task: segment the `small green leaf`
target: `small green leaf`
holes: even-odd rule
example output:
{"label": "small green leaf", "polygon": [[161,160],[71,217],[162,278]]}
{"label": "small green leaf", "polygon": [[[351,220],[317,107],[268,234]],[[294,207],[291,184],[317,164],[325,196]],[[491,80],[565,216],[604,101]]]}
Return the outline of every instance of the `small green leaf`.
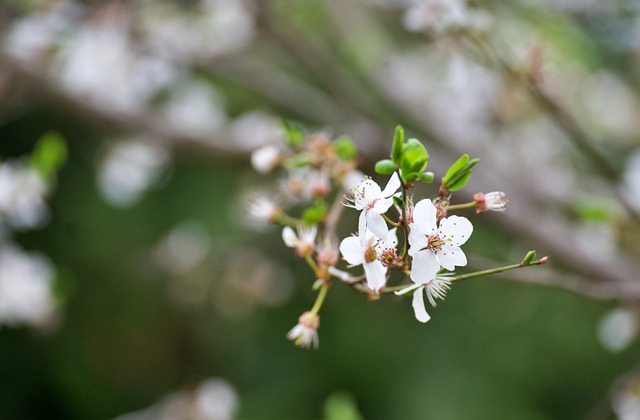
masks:
{"label": "small green leaf", "polygon": [[402,197],[397,196],[393,196],[392,198],[395,205],[401,206],[405,203],[404,202],[402,198]]}
{"label": "small green leaf", "polygon": [[404,130],[401,125],[397,125],[395,130],[393,143],[392,148],[391,157],[392,161],[398,165],[401,163],[401,159],[404,142]]}
{"label": "small green leaf", "polygon": [[308,208],[303,212],[302,217],[303,222],[307,225],[313,225],[317,224],[323,220],[327,212],[327,208],[325,202],[322,200],[317,200],[314,205]]}
{"label": "small green leaf", "polygon": [[376,163],[374,169],[376,173],[384,175],[388,175],[393,173],[397,168],[397,166],[395,163],[388,159],[384,159],[377,162]]}
{"label": "small green leaf", "polygon": [[298,148],[302,146],[304,139],[304,134],[303,130],[290,124],[290,123],[285,120],[282,120],[282,126],[285,132],[285,141],[287,145],[293,148]]}
{"label": "small green leaf", "polygon": [[445,176],[443,179],[443,185],[447,184],[451,178],[453,176],[462,168],[469,162],[469,156],[468,154],[464,154],[450,167]]}
{"label": "small green leaf", "polygon": [[313,291],[318,291],[325,283],[325,281],[321,279],[318,279],[313,283],[312,288]]}
{"label": "small green leaf", "polygon": [[324,412],[324,419],[329,420],[361,420],[364,418],[359,410],[356,402],[351,395],[343,391],[337,391],[330,395],[324,404],[323,410]]}
{"label": "small green leaf", "polygon": [[424,172],[420,174],[417,177],[419,180],[425,183],[430,183],[434,181],[435,176],[433,172]]}
{"label": "small green leaf", "polygon": [[[449,177],[448,181],[443,182],[446,189],[452,192],[458,191],[464,187],[470,178],[472,173],[472,168],[480,161],[477,158],[470,161],[460,168],[453,175]],[[453,166],[457,165],[457,161],[455,165]]]}
{"label": "small green leaf", "polygon": [[532,262],[536,255],[536,251],[534,250],[532,250],[527,253],[522,262],[521,265],[526,266],[530,264]]}
{"label": "small green leaf", "polygon": [[341,136],[333,141],[333,145],[336,152],[339,157],[343,160],[350,160],[356,157],[357,153],[357,149],[354,142],[350,137],[346,136]]}
{"label": "small green leaf", "polygon": [[66,161],[68,153],[66,143],[63,137],[59,134],[55,132],[47,132],[38,140],[34,150],[31,155],[30,166],[44,177],[48,179],[54,176]]}
{"label": "small green leaf", "polygon": [[400,166],[402,173],[402,178],[406,181],[410,181],[415,179],[426,169],[428,161],[428,154],[426,149],[420,141],[414,138],[408,140],[403,147]]}

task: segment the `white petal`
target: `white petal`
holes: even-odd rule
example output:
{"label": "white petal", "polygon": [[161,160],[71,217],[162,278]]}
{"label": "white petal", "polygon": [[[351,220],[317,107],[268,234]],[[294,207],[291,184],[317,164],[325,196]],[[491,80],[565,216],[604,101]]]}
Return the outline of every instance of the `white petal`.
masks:
{"label": "white petal", "polygon": [[366,217],[367,229],[379,238],[386,238],[388,233],[388,227],[383,217],[379,214],[372,212],[367,212]]}
{"label": "white petal", "polygon": [[345,260],[351,265],[359,265],[363,263],[364,259],[364,251],[360,238],[351,236],[344,239],[340,244],[339,249]]}
{"label": "white petal", "polygon": [[421,287],[424,285],[418,284],[412,284],[400,290],[394,292],[394,294],[400,296],[408,293],[409,292]]}
{"label": "white petal", "polygon": [[425,323],[429,321],[430,317],[427,312],[424,303],[423,288],[419,288],[414,292],[413,297],[412,304],[414,311],[416,319],[420,322]]}
{"label": "white petal", "polygon": [[366,211],[362,211],[359,216],[358,225],[358,236],[362,238],[366,237],[367,227],[367,221],[366,219],[367,213]]}
{"label": "white petal", "polygon": [[439,232],[439,236],[449,245],[458,247],[466,242],[471,235],[473,230],[473,227],[471,223],[467,218],[458,216],[450,216],[440,221]]}
{"label": "white petal", "polygon": [[377,293],[380,289],[386,285],[386,269],[379,260],[372,261],[374,262],[364,264],[364,269],[368,287]]}
{"label": "white petal", "polygon": [[421,232],[416,223],[410,223],[410,232],[408,238],[408,240],[410,247],[408,251],[409,255],[413,256],[428,245],[428,240],[427,235]]}
{"label": "white petal", "polygon": [[292,228],[288,226],[287,226],[283,229],[282,236],[282,237],[285,243],[288,247],[295,247],[298,241],[298,238],[296,234]]}
{"label": "white petal", "polygon": [[401,184],[400,177],[399,179],[398,174],[394,172],[391,176],[391,177],[384,189],[381,193],[381,196],[385,198],[389,198],[390,197],[400,188]]}
{"label": "white petal", "polygon": [[382,214],[386,213],[393,204],[393,200],[390,198],[379,198],[375,203],[370,211],[375,213]]}
{"label": "white petal", "polygon": [[414,224],[418,225],[421,232],[425,234],[430,235],[436,231],[437,211],[430,199],[423,199],[416,204],[414,208],[413,215]]}
{"label": "white petal", "polygon": [[432,251],[427,250],[418,253],[413,257],[413,261],[411,269],[411,279],[416,283],[423,284],[434,278],[437,272],[441,268],[435,254]]}
{"label": "white petal", "polygon": [[397,228],[392,228],[388,233],[385,239],[385,243],[388,247],[392,248],[396,246],[398,242],[397,235]]}
{"label": "white petal", "polygon": [[437,260],[441,266],[451,271],[455,269],[455,266],[467,266],[467,261],[466,256],[462,250],[458,247],[452,246],[444,246],[436,255]]}

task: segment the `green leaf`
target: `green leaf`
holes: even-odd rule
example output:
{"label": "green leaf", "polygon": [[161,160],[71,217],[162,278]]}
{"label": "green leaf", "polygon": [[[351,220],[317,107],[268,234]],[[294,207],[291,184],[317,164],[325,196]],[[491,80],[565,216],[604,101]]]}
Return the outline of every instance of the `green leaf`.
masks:
{"label": "green leaf", "polygon": [[317,224],[323,220],[327,212],[327,208],[325,202],[322,200],[317,200],[312,207],[307,208],[303,213],[302,218],[303,222],[307,225],[312,225]]}
{"label": "green leaf", "polygon": [[397,168],[397,166],[395,163],[388,159],[384,159],[377,162],[376,163],[374,169],[376,173],[384,175],[388,175],[393,173]]}
{"label": "green leaf", "polygon": [[391,156],[391,160],[398,165],[401,163],[401,159],[404,143],[404,130],[401,125],[397,125],[395,130],[393,143],[392,148]]}
{"label": "green leaf", "polygon": [[404,204],[402,197],[396,196],[392,196],[393,201],[396,205],[401,206]]}
{"label": "green leaf", "polygon": [[415,179],[426,169],[428,161],[428,154],[426,148],[419,140],[412,138],[404,145],[402,151],[400,168],[401,168],[403,180],[410,181]]}
{"label": "green leaf", "polygon": [[434,181],[435,176],[433,172],[422,172],[424,173],[420,173],[417,177],[419,180],[425,183],[430,183]]}
{"label": "green leaf", "polygon": [[341,136],[334,140],[333,143],[334,148],[338,156],[343,160],[350,160],[356,157],[357,153],[357,149],[354,142],[350,137],[346,136]]}
{"label": "green leaf", "polygon": [[536,255],[536,251],[534,250],[530,251],[529,251],[524,258],[521,264],[524,266],[526,266],[530,264],[532,262]]}
{"label": "green leaf", "polygon": [[[447,182],[444,182],[445,188],[451,192],[457,191],[463,188],[466,184],[470,178],[472,173],[472,168],[480,161],[477,158],[470,161],[463,166],[459,169],[451,176]],[[456,162],[455,166],[459,162]]]}
{"label": "green leaf", "polygon": [[282,125],[285,132],[285,141],[287,145],[293,148],[298,148],[302,146],[304,139],[304,134],[303,130],[290,124],[290,123],[285,120],[282,120]]}
{"label": "green leaf", "polygon": [[48,132],[40,137],[31,156],[30,162],[30,166],[45,178],[48,179],[54,176],[67,160],[68,151],[64,138],[59,134],[55,132]]}
{"label": "green leaf", "polygon": [[453,176],[469,162],[469,156],[468,154],[464,154],[450,167],[445,176],[443,179],[443,185],[447,184],[451,178]]}

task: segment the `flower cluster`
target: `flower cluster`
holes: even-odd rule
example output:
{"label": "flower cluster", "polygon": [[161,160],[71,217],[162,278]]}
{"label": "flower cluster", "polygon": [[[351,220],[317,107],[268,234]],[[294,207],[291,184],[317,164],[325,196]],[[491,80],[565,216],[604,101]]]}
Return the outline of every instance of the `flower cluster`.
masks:
{"label": "flower cluster", "polygon": [[[285,124],[287,147],[279,148],[268,146],[255,152],[251,161],[258,171],[264,174],[282,166],[287,175],[280,183],[293,207],[305,206],[299,217],[289,214],[287,208],[263,197],[252,200],[248,210],[254,217],[284,226],[282,236],[284,243],[308,263],[314,274],[313,289],[319,293],[312,308],[299,317],[298,323],[286,336],[297,345],[307,348],[318,346],[319,313],[333,280],[343,283],[375,300],[385,293],[413,294],[412,305],[416,319],[423,324],[431,319],[425,307],[425,297],[434,308],[438,299],[443,300],[454,281],[547,262],[545,257],[534,261],[535,253],[531,251],[520,264],[458,275],[453,270],[467,265],[467,257],[461,248],[473,234],[473,225],[465,216],[450,214],[456,210],[475,209],[477,213],[488,211],[504,212],[508,201],[504,192],[476,193],[470,203],[452,204],[452,194],[465,186],[479,160],[464,155],[449,168],[433,198],[416,197],[412,190],[417,182],[432,183],[436,175],[426,171],[429,156],[426,147],[417,139],[405,140],[403,127],[396,128],[390,158],[376,162],[375,169],[378,174],[388,176],[384,189],[372,178],[355,170],[355,144],[344,136],[333,141],[321,133],[305,137],[300,130]],[[357,229],[338,243],[338,221],[346,207],[359,212]],[[339,254],[347,264],[347,268],[340,268]],[[362,266],[362,272],[353,274],[350,270]]]}

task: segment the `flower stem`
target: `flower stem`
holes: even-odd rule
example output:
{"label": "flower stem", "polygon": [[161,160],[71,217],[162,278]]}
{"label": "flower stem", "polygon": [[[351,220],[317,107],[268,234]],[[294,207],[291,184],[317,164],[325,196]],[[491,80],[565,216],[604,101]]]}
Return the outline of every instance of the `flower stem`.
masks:
{"label": "flower stem", "polygon": [[[486,275],[496,274],[511,270],[537,265],[541,265],[546,263],[548,259],[546,256],[537,260],[530,262],[526,264],[520,263],[491,269],[483,270],[465,274],[454,276],[448,277],[452,282],[465,280]],[[388,287],[383,290],[382,293],[392,293],[406,288],[409,285],[405,284],[397,286]]]}
{"label": "flower stem", "polygon": [[310,267],[314,272],[317,276],[319,269],[311,254],[312,253],[306,253],[305,256],[304,255],[306,261]]}
{"label": "flower stem", "polygon": [[317,315],[322,306],[328,291],[329,287],[330,286],[326,283],[321,286],[319,293],[313,306],[310,312],[311,314],[316,315]]}
{"label": "flower stem", "polygon": [[474,208],[476,205],[475,201],[467,203],[454,205],[449,205],[447,206],[447,210],[457,210],[461,209]]}
{"label": "flower stem", "polygon": [[409,227],[407,221],[407,197],[406,188],[404,182],[402,182],[402,178],[399,170],[396,170],[396,174],[400,179],[401,183],[402,195],[402,219],[401,223],[403,228],[404,236],[403,246],[401,254],[402,259],[406,257],[408,247],[408,243]]}
{"label": "flower stem", "polygon": [[301,221],[301,220],[288,215],[284,213],[283,213],[278,217],[277,221],[280,225],[285,226],[290,226],[290,227],[294,228],[300,225]]}
{"label": "flower stem", "polygon": [[382,214],[382,217],[391,225],[395,227],[400,227],[401,225],[401,223],[397,222],[395,222],[389,218],[386,214]]}

